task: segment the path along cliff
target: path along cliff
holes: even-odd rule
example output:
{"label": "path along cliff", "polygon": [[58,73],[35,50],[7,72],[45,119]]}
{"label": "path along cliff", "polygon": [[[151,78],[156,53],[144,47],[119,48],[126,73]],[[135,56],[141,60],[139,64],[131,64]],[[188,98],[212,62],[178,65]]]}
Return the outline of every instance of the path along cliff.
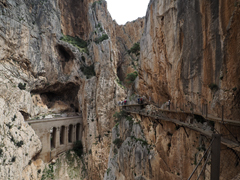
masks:
{"label": "path along cliff", "polygon": [[[177,1],[151,0],[145,18],[140,18],[123,26],[119,26],[112,19],[107,10],[107,3],[103,0],[98,1],[86,0],[78,1],[50,0],[0,0],[0,114],[1,118],[0,125],[0,179],[41,179],[44,171],[45,163],[36,158],[42,146],[41,142],[32,129],[25,121],[32,119],[43,118],[48,116],[79,113],[83,115],[83,128],[82,141],[84,154],[79,165],[79,173],[74,176],[58,164],[59,172],[54,165],[53,170],[58,179],[103,179],[110,175],[118,179],[153,179],[159,177],[167,179],[184,177],[194,168],[184,160],[191,159],[194,152],[192,145],[195,139],[200,138],[195,132],[190,131],[190,140],[185,138],[182,128],[176,132],[172,124],[157,125],[158,131],[152,131],[150,127],[151,121],[137,117],[141,122],[130,126],[122,122],[115,126],[113,115],[118,109],[117,102],[135,94],[144,96],[160,106],[170,99],[174,107],[179,110],[189,108],[200,109],[202,104],[208,104],[208,111],[215,116],[220,116],[222,104],[225,108],[224,116],[228,119],[236,119],[240,116],[239,103],[240,82],[238,70],[240,65],[239,54],[240,41],[239,28],[239,1],[235,0],[224,1],[218,0],[213,2],[196,0],[192,1],[175,0]],[[133,159],[122,156],[127,148],[119,146],[120,150],[113,153],[119,154],[119,162],[115,160],[114,164],[122,164],[110,173],[111,157],[114,150],[112,141],[122,130],[127,130],[126,139],[131,132],[136,139],[148,140],[155,136],[155,146],[151,152],[155,154],[154,163],[145,158],[151,159],[148,148],[142,147],[137,148],[137,154],[131,153],[136,146],[129,145],[129,151]],[[144,166],[157,168],[144,175],[141,157],[146,159]],[[171,149],[169,146],[170,137],[165,128],[176,138]],[[64,156],[61,156],[59,161],[64,162]],[[125,166],[128,162],[132,165]],[[177,161],[179,166],[175,167]],[[142,130],[144,127],[149,130]],[[138,155],[144,152],[143,156]]]}

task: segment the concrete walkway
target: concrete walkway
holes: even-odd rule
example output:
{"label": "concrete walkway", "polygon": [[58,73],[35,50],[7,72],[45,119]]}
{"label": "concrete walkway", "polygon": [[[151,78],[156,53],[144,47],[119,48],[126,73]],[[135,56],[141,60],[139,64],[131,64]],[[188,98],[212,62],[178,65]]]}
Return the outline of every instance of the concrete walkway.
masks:
{"label": "concrete walkway", "polygon": [[78,140],[81,140],[82,128],[82,116],[77,116],[73,117],[62,117],[58,118],[44,119],[32,120],[26,121],[34,130],[38,136],[42,143],[42,149],[38,157],[42,159],[44,162],[48,162],[59,154],[68,150],[72,148],[74,143]]}

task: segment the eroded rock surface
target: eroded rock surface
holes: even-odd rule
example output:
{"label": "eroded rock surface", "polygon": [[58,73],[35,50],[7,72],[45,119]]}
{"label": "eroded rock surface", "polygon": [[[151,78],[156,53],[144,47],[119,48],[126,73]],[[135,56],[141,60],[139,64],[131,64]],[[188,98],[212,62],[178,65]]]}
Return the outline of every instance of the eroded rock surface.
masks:
{"label": "eroded rock surface", "polygon": [[[208,104],[209,113],[220,117],[221,105],[225,105],[225,117],[235,119],[239,116],[239,75],[237,71],[239,67],[239,2],[234,0],[209,2],[196,0],[186,2],[181,0],[171,1],[150,0],[146,17],[120,26],[115,23],[108,12],[106,1],[96,1],[88,0],[68,2],[64,0],[41,1],[35,0],[0,0],[0,141],[0,179],[41,179],[45,167],[51,168],[36,157],[42,145],[32,128],[25,122],[29,119],[52,117],[56,114],[63,115],[74,115],[79,114],[83,116],[83,129],[82,140],[84,152],[80,163],[74,161],[72,169],[67,168],[66,158],[61,156],[57,162],[66,166],[54,169],[55,176],[64,179],[156,179],[184,179],[193,171],[195,153],[199,159],[203,153],[196,148],[204,142],[207,146],[207,141],[197,133],[193,131],[175,128],[174,124],[156,122],[151,119],[136,116],[134,121],[130,120],[122,120],[116,127],[113,117],[114,112],[119,109],[117,102],[134,93],[144,96],[160,106],[170,98],[174,109],[192,109],[201,111],[202,103]],[[138,71],[139,77],[133,89],[127,89],[121,86],[119,81],[125,81],[127,74]],[[131,48],[140,41],[139,51],[131,52]],[[111,143],[119,138],[119,143]]]}
{"label": "eroded rock surface", "polygon": [[192,109],[201,112],[202,104],[208,104],[208,113],[221,117],[221,106],[224,105],[224,112],[225,118],[238,119],[240,110],[239,109],[239,75],[235,69],[239,69],[239,45],[239,20],[239,1],[216,1],[212,3],[205,1],[200,1],[196,0],[187,2],[179,0],[175,1],[167,1],[151,0],[147,11],[145,29],[140,43],[141,51],[140,61],[139,82],[137,88],[140,93],[149,97],[156,103],[160,105],[170,99],[174,109]]}

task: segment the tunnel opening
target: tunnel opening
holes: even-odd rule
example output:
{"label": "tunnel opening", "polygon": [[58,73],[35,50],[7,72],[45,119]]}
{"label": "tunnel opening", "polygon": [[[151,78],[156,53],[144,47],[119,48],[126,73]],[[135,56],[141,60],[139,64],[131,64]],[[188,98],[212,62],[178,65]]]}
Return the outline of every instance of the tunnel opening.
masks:
{"label": "tunnel opening", "polygon": [[123,82],[125,79],[124,73],[122,67],[120,66],[118,66],[117,71],[117,75],[120,81]]}
{"label": "tunnel opening", "polygon": [[50,86],[45,89],[31,91],[31,95],[37,94],[41,95],[40,96],[41,101],[43,105],[46,105],[49,110],[54,113],[63,113],[70,112],[75,113],[75,114],[79,112],[78,92],[80,88],[80,85],[72,83],[63,84],[61,83],[57,83],[55,84]]}
{"label": "tunnel opening", "polygon": [[30,116],[31,115],[23,111],[20,111],[20,112],[24,118],[25,122],[27,120],[29,120]]}
{"label": "tunnel opening", "polygon": [[57,52],[58,56],[58,60],[60,61],[62,69],[63,69],[63,73],[66,74],[70,74],[72,70],[73,64],[74,66],[73,59],[75,58],[73,53],[72,52],[69,48],[62,45],[58,44],[56,47],[58,54]]}
{"label": "tunnel opening", "polygon": [[80,124],[79,122],[76,126],[76,141],[79,141],[80,139]]}
{"label": "tunnel opening", "polygon": [[51,146],[51,150],[55,148],[56,148],[56,129],[54,126],[50,131],[50,138]]}
{"label": "tunnel opening", "polygon": [[71,143],[73,142],[73,125],[71,125],[73,124],[69,125],[68,138],[68,142]]}
{"label": "tunnel opening", "polygon": [[61,126],[60,133],[60,145],[66,144],[65,143],[65,126]]}
{"label": "tunnel opening", "polygon": [[62,45],[57,45],[56,48],[57,48],[60,59],[61,60],[67,62],[71,60],[72,58],[73,60],[73,55],[71,51],[71,50],[68,49]]}

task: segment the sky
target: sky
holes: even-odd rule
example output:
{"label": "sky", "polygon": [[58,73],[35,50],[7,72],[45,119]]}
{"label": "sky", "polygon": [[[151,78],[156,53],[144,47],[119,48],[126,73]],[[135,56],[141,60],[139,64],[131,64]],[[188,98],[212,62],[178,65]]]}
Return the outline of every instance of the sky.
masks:
{"label": "sky", "polygon": [[149,0],[105,0],[107,1],[108,9],[111,15],[113,20],[117,20],[116,21],[119,25],[123,25],[124,24],[128,21],[132,21],[137,19],[138,17],[142,17],[146,15],[147,8],[148,6]]}

